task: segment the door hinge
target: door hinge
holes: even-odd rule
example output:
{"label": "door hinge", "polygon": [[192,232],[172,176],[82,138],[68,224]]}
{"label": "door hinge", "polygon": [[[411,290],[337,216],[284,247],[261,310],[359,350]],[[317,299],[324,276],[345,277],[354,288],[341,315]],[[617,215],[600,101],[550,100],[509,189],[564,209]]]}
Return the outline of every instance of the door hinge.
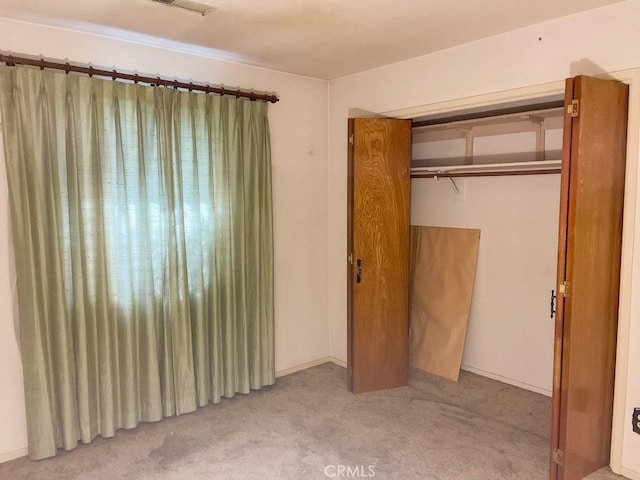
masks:
{"label": "door hinge", "polygon": [[570,292],[569,287],[569,283],[566,281],[562,281],[559,285],[558,291],[560,295],[565,298],[569,296]]}
{"label": "door hinge", "polygon": [[562,466],[563,464],[563,459],[564,455],[562,450],[558,449],[554,449],[552,452],[552,461],[556,464]]}
{"label": "door hinge", "polygon": [[349,145],[353,146],[354,144],[354,135],[352,134],[350,134],[348,138]]}
{"label": "door hinge", "polygon": [[350,253],[348,256],[348,260],[351,265],[353,265],[353,253]]}
{"label": "door hinge", "polygon": [[572,102],[567,106],[567,114],[571,117],[578,117],[579,115],[579,100],[575,99],[570,101]]}

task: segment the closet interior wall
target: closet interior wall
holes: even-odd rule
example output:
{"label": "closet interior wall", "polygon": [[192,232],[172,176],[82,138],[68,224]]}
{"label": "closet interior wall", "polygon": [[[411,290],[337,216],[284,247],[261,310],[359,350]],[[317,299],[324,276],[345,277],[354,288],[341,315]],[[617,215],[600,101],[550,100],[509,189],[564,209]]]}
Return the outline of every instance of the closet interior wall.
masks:
{"label": "closet interior wall", "polygon": [[[496,176],[454,178],[455,186],[446,178],[413,178],[411,188],[411,224],[416,225],[481,229],[481,234],[476,276],[462,365],[462,369],[551,396],[552,385],[554,321],[550,316],[550,296],[555,284],[558,229],[560,174]],[[531,135],[519,134],[486,136],[476,142],[475,150],[483,155],[499,154],[503,159],[511,154],[522,159],[522,152],[530,148]],[[435,158],[465,156],[453,143],[435,142],[429,145],[415,143],[418,136],[414,134],[413,160],[427,156]],[[552,152],[561,149],[561,129],[547,131],[545,150]]]}

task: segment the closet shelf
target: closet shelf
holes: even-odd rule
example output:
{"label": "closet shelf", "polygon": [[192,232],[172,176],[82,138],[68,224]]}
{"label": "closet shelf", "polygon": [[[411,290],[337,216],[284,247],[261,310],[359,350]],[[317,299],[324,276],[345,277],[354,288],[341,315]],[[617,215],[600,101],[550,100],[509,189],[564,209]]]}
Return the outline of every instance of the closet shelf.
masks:
{"label": "closet shelf", "polygon": [[561,169],[561,160],[547,160],[543,161],[520,162],[489,164],[461,165],[430,167],[415,167],[411,168],[411,178],[441,178],[496,176],[553,174],[560,173]]}

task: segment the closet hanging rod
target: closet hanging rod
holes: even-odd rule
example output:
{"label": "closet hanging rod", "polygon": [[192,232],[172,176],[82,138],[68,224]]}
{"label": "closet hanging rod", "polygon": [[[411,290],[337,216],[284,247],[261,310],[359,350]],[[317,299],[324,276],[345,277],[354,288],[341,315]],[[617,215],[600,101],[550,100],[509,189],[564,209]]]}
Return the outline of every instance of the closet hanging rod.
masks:
{"label": "closet hanging rod", "polygon": [[75,65],[68,62],[59,62],[33,58],[23,57],[0,53],[0,63],[4,63],[8,66],[23,65],[38,67],[42,70],[46,68],[63,71],[67,74],[71,72],[85,74],[91,77],[96,76],[110,78],[114,81],[118,79],[131,81],[135,83],[143,83],[155,86],[164,86],[220,95],[234,96],[238,98],[247,98],[253,101],[261,101],[275,103],[279,101],[278,95],[248,91],[240,89],[231,89],[219,86],[211,86],[207,84],[180,81],[157,77],[120,72],[116,70],[108,70],[89,66]]}
{"label": "closet hanging rod", "polygon": [[444,178],[477,177],[500,176],[513,176],[530,175],[553,174],[559,174],[562,170],[559,168],[553,168],[530,170],[514,170],[492,171],[481,171],[459,172],[454,171],[448,172],[415,172],[410,174],[410,178]]}
{"label": "closet hanging rod", "polygon": [[545,160],[541,161],[516,162],[493,164],[452,165],[446,166],[430,166],[412,167],[411,172],[411,178],[431,178],[440,177],[444,178],[467,177],[521,175],[534,175],[559,173],[561,169],[561,160]]}
{"label": "closet hanging rod", "polygon": [[[515,170],[538,169],[559,167],[561,164],[561,159],[555,160],[516,161],[512,162],[463,164],[445,165],[415,166],[411,168],[415,172],[448,172],[464,170],[470,171],[505,170]],[[428,162],[430,159],[412,159],[412,162]]]}

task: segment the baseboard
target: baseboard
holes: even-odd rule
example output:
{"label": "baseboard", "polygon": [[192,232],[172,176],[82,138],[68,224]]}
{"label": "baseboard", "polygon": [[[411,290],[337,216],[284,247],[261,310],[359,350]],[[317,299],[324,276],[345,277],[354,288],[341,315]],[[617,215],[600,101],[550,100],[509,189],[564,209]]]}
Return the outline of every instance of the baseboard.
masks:
{"label": "baseboard", "polygon": [[292,367],[282,370],[276,372],[276,378],[282,377],[303,370],[320,365],[326,363],[331,362],[330,357],[322,357],[322,358],[308,362]]}
{"label": "baseboard", "polygon": [[524,389],[547,396],[552,397],[552,391],[506,377],[490,372],[470,366],[466,365],[462,365],[461,369],[478,375],[483,376],[508,384],[516,386],[520,388]]}
{"label": "baseboard", "polygon": [[286,369],[282,370],[276,372],[276,378],[282,377],[303,370],[317,366],[326,363],[333,363],[344,368],[348,367],[346,363],[336,358],[331,356],[327,356],[308,362]]}
{"label": "baseboard", "polygon": [[344,368],[347,368],[347,363],[339,359],[332,356],[328,356],[328,361],[337,365]]}
{"label": "baseboard", "polygon": [[632,480],[640,480],[640,472],[638,472],[631,470],[622,467],[620,470],[621,475],[628,478]]}
{"label": "baseboard", "polygon": [[27,447],[25,447],[20,449],[9,452],[4,453],[0,453],[0,463],[3,463],[28,455],[28,451]]}

